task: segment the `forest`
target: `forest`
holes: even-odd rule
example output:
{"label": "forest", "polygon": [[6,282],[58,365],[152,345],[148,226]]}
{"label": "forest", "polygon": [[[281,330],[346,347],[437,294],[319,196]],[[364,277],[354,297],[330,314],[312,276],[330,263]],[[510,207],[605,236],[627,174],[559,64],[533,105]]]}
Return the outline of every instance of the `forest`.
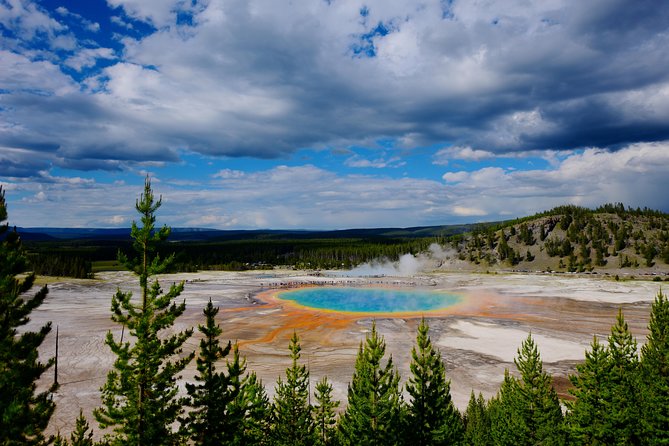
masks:
{"label": "forest", "polygon": [[[120,252],[118,262],[136,274],[141,292],[137,298],[120,290],[111,297],[111,320],[124,327],[130,340],[117,339],[110,331],[105,341],[116,359],[101,390],[101,404],[92,415],[103,435],[96,441],[86,413],[80,413],[70,434],[49,436],[44,433],[56,406],[51,396],[56,387],[37,392],[37,380],[54,365],[54,358],[41,362],[37,351],[52,327],[49,323],[34,332],[21,329],[49,294],[46,286],[34,291],[35,274],[19,275],[30,267],[18,233],[4,224],[0,228],[0,445],[176,445],[180,444],[213,445],[519,445],[668,444],[669,438],[669,300],[659,291],[652,306],[646,342],[639,350],[621,311],[606,340],[595,338],[571,379],[571,398],[560,401],[543,366],[540,354],[531,335],[519,346],[514,370],[507,370],[498,394],[489,400],[472,392],[468,407],[461,413],[451,402],[450,385],[441,354],[430,339],[428,321],[421,321],[411,354],[410,373],[404,386],[391,357],[386,356],[384,338],[375,325],[360,344],[345,402],[334,401],[327,377],[317,383],[311,395],[309,371],[301,355],[300,333],[294,333],[286,350],[292,362],[274,385],[275,395],[271,401],[263,383],[248,368],[237,346],[225,340],[217,318],[218,309],[208,302],[198,328],[202,338],[196,351],[184,351],[185,342],[195,333],[193,329],[177,332],[170,330],[185,310],[185,302],[178,299],[186,284],[178,282],[164,292],[153,276],[168,271],[176,256],[157,256],[155,248],[166,242],[171,229],[153,226],[161,200],[155,200],[148,177],[137,205],[141,225],[133,224],[131,231],[133,256]],[[194,360],[198,370],[193,382],[181,382],[180,373]],[[0,189],[0,224],[8,219],[3,193]]]}
{"label": "forest", "polygon": [[[669,216],[659,211],[628,208],[619,203],[604,205],[594,209],[568,205],[523,218],[501,222],[402,229],[367,229],[332,231],[230,231],[182,230],[176,233],[178,239],[156,243],[156,252],[163,257],[175,254],[166,272],[192,272],[200,270],[220,270],[237,271],[283,267],[299,269],[348,269],[379,259],[395,261],[402,255],[424,253],[432,243],[449,246],[456,252],[458,259],[482,268],[506,268],[579,273],[614,269],[633,270],[669,264]],[[82,231],[60,238],[32,233],[24,244],[31,269],[35,274],[81,278],[92,278],[96,271],[122,268],[116,261],[118,252],[131,252],[132,241],[129,234],[118,230],[100,231],[99,235]]]}
{"label": "forest", "polygon": [[[161,256],[174,255],[174,260],[169,266],[169,272],[191,272],[199,270],[218,270],[239,271],[253,269],[265,269],[278,266],[300,269],[348,269],[379,258],[394,260],[407,253],[417,254],[426,251],[429,245],[440,238],[434,237],[402,237],[369,235],[354,233],[345,237],[321,238],[332,234],[313,233],[310,237],[298,237],[293,232],[270,237],[259,235],[253,238],[235,238],[227,240],[212,240],[161,242],[156,244],[156,252]],[[96,271],[118,266],[115,262],[118,251],[129,252],[132,241],[123,239],[84,239],[51,241],[32,241],[25,243],[31,268],[37,274],[91,279]]]}

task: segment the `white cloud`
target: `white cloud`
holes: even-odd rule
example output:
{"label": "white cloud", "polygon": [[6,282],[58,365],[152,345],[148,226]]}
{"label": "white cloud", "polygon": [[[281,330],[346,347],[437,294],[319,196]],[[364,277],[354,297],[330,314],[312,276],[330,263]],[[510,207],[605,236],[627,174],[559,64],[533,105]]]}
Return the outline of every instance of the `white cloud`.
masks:
{"label": "white cloud", "polygon": [[487,211],[478,208],[458,206],[454,206],[452,209],[453,214],[457,216],[467,217],[478,216],[483,216],[487,215]]}
{"label": "white cloud", "polygon": [[122,18],[118,16],[115,15],[110,17],[110,21],[116,25],[129,29],[133,29],[133,25],[132,24],[127,22]]}
{"label": "white cloud", "polygon": [[80,72],[84,68],[88,68],[93,66],[97,63],[98,59],[107,59],[107,60],[116,58],[113,50],[109,48],[85,48],[78,51],[72,56],[65,60],[64,64]]}
{"label": "white cloud", "polygon": [[[528,215],[568,203],[594,207],[604,203],[621,201],[628,205],[661,209],[667,199],[660,191],[669,190],[669,142],[631,145],[614,152],[590,148],[559,161],[559,166],[545,170],[509,170],[490,168],[446,174],[443,182],[410,178],[394,178],[366,175],[343,175],[311,165],[278,167],[255,172],[223,170],[214,178],[201,178],[199,186],[154,178],[154,191],[164,197],[158,220],[173,226],[200,226],[224,228],[300,228],[323,229],[361,227],[413,226],[496,220]],[[142,176],[138,174],[135,185],[124,182],[105,184],[83,179],[70,181],[46,175],[37,181],[26,179],[19,181],[20,189],[8,194],[10,202],[12,222],[21,226],[106,226],[125,217],[125,223],[135,218],[133,204],[141,189]],[[29,202],[41,197],[49,199],[38,204]],[[19,196],[31,197],[21,202]]]}
{"label": "white cloud", "polygon": [[608,151],[600,149],[587,149],[580,153],[575,153],[559,161],[555,167],[545,170],[523,170],[505,171],[499,168],[485,168],[471,172],[446,173],[443,177],[445,181],[455,183],[450,190],[459,207],[483,209],[487,215],[503,215],[508,211],[515,216],[527,215],[563,204],[569,203],[593,207],[609,202],[622,202],[628,205],[661,209],[666,208],[666,199],[658,191],[669,190],[669,178],[666,174],[669,169],[669,141],[658,143],[643,143],[633,144],[616,151]]}
{"label": "white cloud", "polygon": [[15,183],[10,182],[6,182],[2,181],[4,182],[0,182],[0,187],[1,185],[4,192],[10,191],[13,191],[19,189],[19,186]]}
{"label": "white cloud", "polygon": [[73,177],[57,176],[53,176],[46,170],[39,172],[39,179],[41,182],[52,183],[57,183],[73,185],[89,185],[95,182],[93,179],[89,178]]}
{"label": "white cloud", "polygon": [[46,195],[42,190],[35,195],[35,200],[39,202],[42,202],[48,199]]}
{"label": "white cloud", "polygon": [[50,95],[64,95],[73,92],[77,88],[75,83],[68,77],[61,72],[58,66],[48,61],[32,61],[24,56],[10,51],[0,50],[0,89],[20,93],[26,91],[34,92],[35,91]]}
{"label": "white cloud", "polygon": [[7,0],[0,3],[0,22],[6,29],[11,30],[18,34],[23,39],[29,41],[36,37],[37,34],[42,33],[52,36],[64,29],[64,26],[52,18],[46,13],[34,2],[25,0]]}
{"label": "white cloud", "polygon": [[469,178],[469,173],[464,171],[460,171],[458,172],[449,172],[445,173],[442,177],[446,182],[453,183],[458,183],[463,182]]}
{"label": "white cloud", "polygon": [[106,222],[114,226],[120,226],[127,223],[128,220],[126,216],[120,215],[114,215],[107,219]]}
{"label": "white cloud", "polygon": [[388,158],[383,157],[372,159],[368,159],[356,154],[345,160],[344,164],[349,167],[362,168],[398,168],[407,164],[400,157],[396,156]]}
{"label": "white cloud", "polygon": [[170,23],[177,5],[182,2],[159,0],[107,0],[108,4],[114,8],[122,7],[127,15],[137,20],[147,21],[159,28],[169,24]]}
{"label": "white cloud", "polygon": [[443,148],[436,152],[433,158],[434,159],[433,163],[436,165],[447,165],[450,160],[477,161],[494,158],[496,156],[494,152],[478,149],[474,149],[468,146],[454,146]]}
{"label": "white cloud", "polygon": [[230,169],[223,169],[213,175],[214,178],[226,179],[230,179],[239,178],[243,177],[245,174],[243,171]]}
{"label": "white cloud", "polygon": [[91,22],[86,24],[86,29],[87,29],[92,32],[99,32],[100,30],[100,24],[96,22]]}

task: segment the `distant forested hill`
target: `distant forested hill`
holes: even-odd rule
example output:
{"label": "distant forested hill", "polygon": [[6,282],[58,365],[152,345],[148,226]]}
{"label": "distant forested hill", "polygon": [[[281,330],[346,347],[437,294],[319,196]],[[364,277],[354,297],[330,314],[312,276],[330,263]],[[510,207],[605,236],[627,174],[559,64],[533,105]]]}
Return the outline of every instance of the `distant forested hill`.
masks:
{"label": "distant forested hill", "polygon": [[[357,229],[324,231],[288,230],[236,230],[230,231],[194,228],[174,228],[168,242],[159,246],[159,253],[164,256],[175,253],[175,271],[192,271],[203,269],[239,270],[270,267],[280,265],[302,268],[351,268],[361,263],[380,258],[395,260],[405,253],[419,254],[436,241],[445,242],[450,236],[471,231],[475,225],[449,225],[426,227]],[[96,270],[117,268],[115,261],[118,250],[130,252],[130,229],[42,228],[18,228],[29,254],[33,269],[39,274],[80,277],[90,277]]]}
{"label": "distant forested hill", "polygon": [[[194,228],[174,228],[168,242],[158,247],[161,255],[176,254],[175,271],[194,271],[200,269],[240,270],[271,267],[279,265],[300,268],[348,268],[380,258],[395,260],[406,253],[417,254],[426,251],[433,242],[451,248],[451,256],[475,269],[513,269],[535,271],[585,272],[603,270],[662,272],[669,271],[669,215],[654,210],[625,208],[622,204],[608,204],[595,209],[572,206],[562,206],[531,216],[509,221],[472,224],[401,228],[354,229],[329,231],[285,230],[241,230],[229,231]],[[28,250],[33,267],[38,274],[88,277],[97,270],[117,267],[114,262],[118,251],[130,252],[129,229],[18,228]]]}
{"label": "distant forested hill", "polygon": [[466,260],[477,265],[492,266],[496,265],[531,270],[557,270],[573,272],[583,272],[604,269],[668,269],[669,259],[669,215],[655,210],[625,208],[621,203],[604,205],[594,210],[576,206],[561,206],[542,213],[516,220],[477,228],[469,233],[451,237],[450,244],[457,252],[460,260]]}

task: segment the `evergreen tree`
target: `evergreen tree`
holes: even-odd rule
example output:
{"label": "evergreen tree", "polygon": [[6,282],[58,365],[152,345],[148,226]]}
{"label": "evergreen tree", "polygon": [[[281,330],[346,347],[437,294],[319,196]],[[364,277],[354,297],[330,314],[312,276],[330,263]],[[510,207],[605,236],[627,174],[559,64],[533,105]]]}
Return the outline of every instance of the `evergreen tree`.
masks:
{"label": "evergreen tree", "polygon": [[470,398],[463,420],[465,428],[464,435],[464,444],[474,446],[486,446],[491,444],[490,430],[491,428],[490,421],[490,417],[485,399],[480,392],[477,398],[472,390]]}
{"label": "evergreen tree", "polygon": [[644,443],[654,445],[669,445],[669,299],[660,291],[657,295],[652,306],[648,328],[647,342],[641,349],[641,363],[644,388],[644,410],[642,420],[644,424]]}
{"label": "evergreen tree", "polygon": [[276,391],[273,408],[273,418],[272,435],[274,443],[278,445],[311,445],[315,442],[314,423],[312,415],[312,408],[309,402],[309,372],[304,364],[298,364],[301,348],[298,335],[294,332],[290,340],[289,347],[291,354],[292,365],[286,371],[285,382],[280,376],[277,382]]}
{"label": "evergreen tree", "polygon": [[[244,414],[242,427],[239,431],[239,435],[235,439],[232,444],[239,445],[256,445],[261,446],[271,444],[270,420],[272,411],[269,399],[262,383],[257,377],[256,372],[252,372],[243,380],[242,391],[233,403],[234,407],[232,410]],[[233,357],[239,359],[236,345],[233,349]]]}
{"label": "evergreen tree", "polygon": [[7,214],[4,192],[0,186],[0,445],[39,445],[49,443],[43,433],[55,408],[51,395],[52,390],[36,393],[36,382],[53,363],[53,359],[43,363],[39,361],[38,349],[52,328],[50,322],[35,331],[25,331],[19,334],[18,328],[24,326],[30,321],[29,315],[44,302],[48,292],[47,286],[43,287],[31,297],[26,294],[34,285],[35,275],[31,273],[23,279],[18,279],[17,274],[24,272],[26,267],[26,261],[18,234],[8,229]]}
{"label": "evergreen tree", "polygon": [[194,354],[182,356],[182,345],[192,334],[192,330],[169,335],[165,333],[185,310],[185,302],[178,304],[173,302],[182,292],[184,284],[173,284],[167,293],[163,293],[157,280],[149,284],[150,277],[165,271],[173,257],[164,260],[152,255],[157,243],[166,239],[170,231],[166,226],[159,230],[155,230],[155,212],[160,207],[162,199],[155,201],[148,176],[145,181],[144,192],[136,203],[136,208],[141,216],[142,228],[133,221],[131,234],[138,257],[133,260],[119,254],[119,261],[138,274],[142,297],[138,304],[131,301],[132,293],[119,290],[112,298],[112,320],[126,327],[134,341],[116,341],[112,332],[107,333],[106,343],[117,357],[102,389],[102,406],[94,411],[94,415],[102,428],[114,428],[108,439],[112,444],[155,445],[170,445],[179,442],[179,436],[172,426],[183,411],[186,398],[178,397],[177,376],[192,359]]}
{"label": "evergreen tree", "polygon": [[90,427],[88,422],[84,416],[82,411],[80,409],[80,413],[76,420],[75,430],[71,433],[69,442],[70,446],[93,446],[93,433]]}
{"label": "evergreen tree", "polygon": [[612,434],[618,445],[640,444],[641,438],[639,380],[637,374],[638,368],[637,344],[631,333],[621,310],[619,310],[615,325],[611,329],[611,333],[608,339],[609,347],[610,373],[608,379],[606,400],[608,417],[606,430]]}
{"label": "evergreen tree", "polygon": [[435,349],[431,342],[428,325],[423,317],[418,328],[416,345],[412,350],[412,360],[410,364],[411,376],[407,383],[407,391],[411,397],[407,415],[409,427],[407,443],[418,445],[456,445],[461,443],[463,438],[463,424],[459,413],[452,402],[450,392],[450,381],[446,380],[444,363],[441,358],[441,354]]}
{"label": "evergreen tree", "polygon": [[518,389],[519,385],[518,380],[510,375],[506,368],[503,382],[497,395],[490,400],[488,407],[488,414],[490,422],[490,444],[505,446],[525,445],[527,442],[528,432],[522,416],[521,403]]}
{"label": "evergreen tree", "polygon": [[615,444],[613,432],[609,431],[607,420],[609,416],[609,408],[605,402],[608,396],[607,391],[608,379],[610,372],[610,363],[607,349],[595,337],[592,342],[590,351],[585,353],[585,362],[576,366],[577,374],[569,377],[574,387],[570,392],[577,399],[565,402],[569,411],[566,418],[566,427],[570,444],[580,445]]}
{"label": "evergreen tree", "polygon": [[339,402],[332,399],[332,386],[325,377],[315,385],[315,396],[316,404],[314,408],[314,412],[316,439],[316,445],[323,446],[331,446],[334,442],[337,422],[335,410],[339,405]]}
{"label": "evergreen tree", "polygon": [[186,388],[191,400],[190,406],[194,409],[188,413],[187,425],[191,440],[198,445],[224,445],[231,444],[240,427],[244,415],[239,411],[231,410],[233,401],[237,398],[241,390],[240,376],[244,371],[237,352],[233,362],[228,364],[228,374],[216,371],[216,362],[228,356],[232,346],[230,341],[223,348],[218,340],[222,332],[220,326],[216,324],[215,317],[220,309],[214,307],[211,298],[203,311],[205,318],[205,325],[200,325],[199,330],[204,336],[200,343],[200,352],[196,362],[198,373],[194,378],[199,384],[186,384]]}
{"label": "evergreen tree", "polygon": [[367,336],[364,345],[361,341],[355,365],[355,371],[351,382],[348,387],[348,404],[345,412],[340,419],[340,431],[342,444],[365,446],[372,445],[394,445],[401,444],[402,403],[399,388],[399,375],[394,368],[391,356],[384,367],[381,363],[385,354],[385,343],[376,330],[376,324],[373,322],[371,333]]}
{"label": "evergreen tree", "polygon": [[559,445],[564,444],[564,434],[562,428],[563,417],[557,395],[551,384],[551,377],[544,371],[538,350],[531,335],[522,343],[514,362],[521,375],[520,379],[512,378],[507,371],[494,412],[490,414],[493,421],[493,441],[497,444],[532,445]]}
{"label": "evergreen tree", "polygon": [[524,421],[530,432],[530,444],[550,444],[559,445],[564,443],[564,435],[562,429],[563,416],[557,394],[551,385],[551,377],[543,369],[543,365],[536,345],[530,333],[523,343],[514,362],[521,375],[519,390],[524,413]]}

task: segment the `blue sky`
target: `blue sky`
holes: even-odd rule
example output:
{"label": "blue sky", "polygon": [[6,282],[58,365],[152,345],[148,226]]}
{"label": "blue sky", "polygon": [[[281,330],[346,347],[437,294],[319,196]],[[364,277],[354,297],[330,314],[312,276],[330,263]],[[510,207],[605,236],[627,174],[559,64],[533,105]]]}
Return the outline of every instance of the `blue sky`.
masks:
{"label": "blue sky", "polygon": [[165,201],[158,218],[169,225],[228,229],[279,228],[334,229],[358,227],[399,227],[496,220],[526,215],[565,203],[594,206],[607,202],[669,210],[669,4],[649,0],[537,1],[379,0],[365,1],[187,0],[0,0],[0,183],[6,193],[11,224],[22,226],[123,227],[135,218],[133,205],[147,173]]}

